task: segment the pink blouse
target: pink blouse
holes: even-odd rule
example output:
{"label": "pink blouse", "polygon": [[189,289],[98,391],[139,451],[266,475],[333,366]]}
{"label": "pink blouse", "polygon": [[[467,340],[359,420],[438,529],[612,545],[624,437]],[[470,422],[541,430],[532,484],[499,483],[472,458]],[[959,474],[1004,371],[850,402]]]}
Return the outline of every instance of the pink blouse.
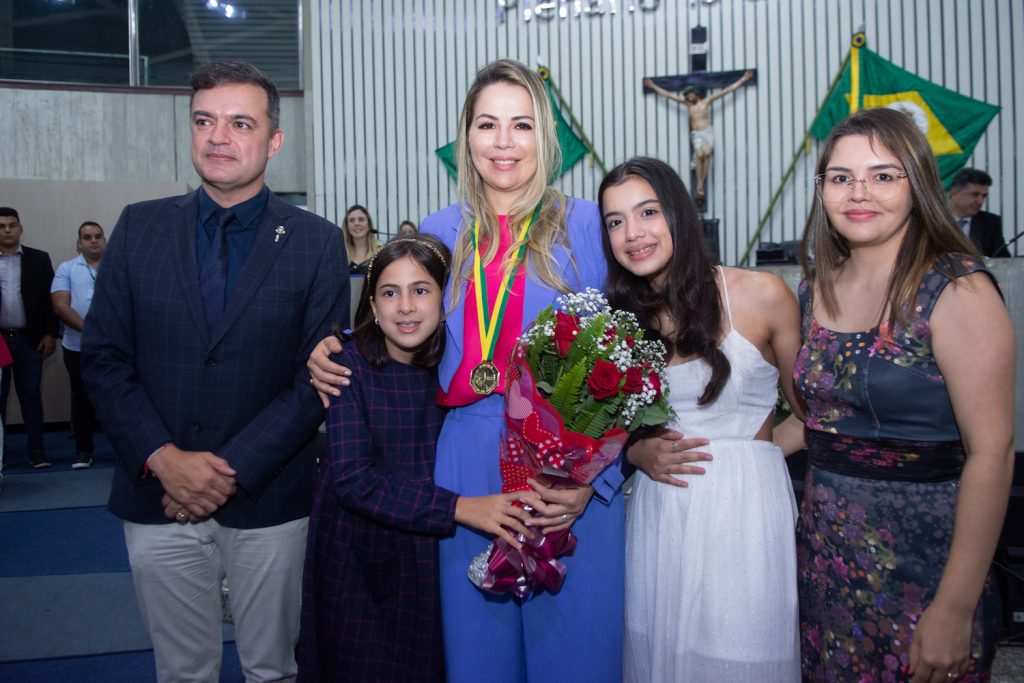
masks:
{"label": "pink blouse", "polygon": [[[481,341],[474,282],[470,278],[465,291],[463,353],[461,362],[454,374],[447,393],[439,389],[438,400],[439,405],[453,407],[468,405],[484,398],[471,389],[470,374],[482,359]],[[510,282],[510,293],[501,326],[497,333],[497,340],[492,361],[500,374],[498,386],[493,393],[504,394],[508,359],[523,328],[523,307],[526,276],[521,262]],[[507,226],[506,215],[498,216],[500,238],[497,257],[484,267],[488,299],[487,306],[493,310],[504,272],[502,256],[513,242],[513,237]],[[481,253],[486,249],[486,245],[481,243]]]}

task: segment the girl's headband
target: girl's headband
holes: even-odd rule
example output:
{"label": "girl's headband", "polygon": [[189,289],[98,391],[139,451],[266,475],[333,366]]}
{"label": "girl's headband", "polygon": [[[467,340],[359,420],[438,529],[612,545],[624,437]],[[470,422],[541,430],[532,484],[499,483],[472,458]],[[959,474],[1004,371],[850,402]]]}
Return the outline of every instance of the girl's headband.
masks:
{"label": "girl's headband", "polygon": [[[447,267],[447,261],[435,245],[427,241],[411,237],[399,238],[393,239],[387,244],[401,243],[405,242],[407,243],[411,242],[427,248],[435,254],[443,266]],[[370,261],[367,268],[367,281],[371,278],[374,264],[377,256],[375,255]]]}

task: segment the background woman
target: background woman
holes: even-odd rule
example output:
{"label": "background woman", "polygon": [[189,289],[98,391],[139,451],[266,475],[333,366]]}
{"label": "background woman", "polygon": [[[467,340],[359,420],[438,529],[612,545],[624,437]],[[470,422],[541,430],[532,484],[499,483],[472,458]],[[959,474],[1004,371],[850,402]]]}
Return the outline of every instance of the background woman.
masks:
{"label": "background woman", "polygon": [[381,245],[377,239],[372,220],[366,208],[359,205],[353,205],[347,210],[343,223],[344,242],[349,261],[349,268],[350,274],[365,275],[369,260],[380,250]]}
{"label": "background woman", "polygon": [[957,228],[943,194],[934,157],[912,119],[892,109],[862,110],[837,126],[826,141],[816,171],[817,197],[803,235],[805,282],[801,285],[804,343],[796,364],[797,387],[806,399],[809,460],[798,537],[803,672],[806,680],[987,681],[997,636],[999,602],[987,574],[1001,528],[1011,480],[1014,401],[1014,330],[998,291],[971,243]]}
{"label": "background woman", "polygon": [[409,220],[404,220],[399,224],[398,235],[400,237],[408,237],[415,236],[418,231],[416,224]]}
{"label": "background woman", "polygon": [[[562,292],[603,287],[606,269],[600,249],[600,221],[596,204],[566,197],[547,185],[559,163],[559,151],[549,99],[538,76],[518,61],[500,60],[481,68],[469,90],[461,114],[456,147],[460,202],[426,218],[420,232],[437,235],[453,252],[452,276],[447,293],[447,344],[439,366],[442,405],[449,407],[439,439],[435,483],[462,495],[479,496],[501,491],[498,450],[503,421],[505,363],[519,332]],[[619,467],[611,466],[588,487],[555,491],[533,483],[536,492],[522,495],[541,515],[530,521],[535,529],[553,531],[571,526],[579,541],[573,556],[564,559],[569,573],[559,594],[542,593],[522,603],[480,592],[466,576],[472,558],[487,548],[491,538],[463,526],[440,546],[442,613],[449,681],[618,681],[621,677],[624,520]],[[324,359],[335,342],[323,340],[308,363],[318,390],[336,395],[347,370]],[[509,297],[504,309],[498,303],[498,293],[507,272]],[[481,338],[494,326],[493,345]],[[477,290],[488,295],[478,308]]]}
{"label": "background woman", "polygon": [[697,210],[681,179],[668,165],[650,158],[635,158],[614,168],[602,182],[598,196],[605,227],[602,240],[609,267],[607,291],[611,306],[632,311],[668,349],[669,399],[678,416],[675,427],[711,439],[704,449],[714,457],[704,476],[684,476],[690,486],[683,490],[640,473],[635,477],[627,516],[625,680],[638,682],[665,681],[799,681],[795,545],[796,504],[782,452],[770,442],[780,377],[785,394],[793,401],[791,369],[800,344],[799,309],[791,291],[776,275],[712,266]]}

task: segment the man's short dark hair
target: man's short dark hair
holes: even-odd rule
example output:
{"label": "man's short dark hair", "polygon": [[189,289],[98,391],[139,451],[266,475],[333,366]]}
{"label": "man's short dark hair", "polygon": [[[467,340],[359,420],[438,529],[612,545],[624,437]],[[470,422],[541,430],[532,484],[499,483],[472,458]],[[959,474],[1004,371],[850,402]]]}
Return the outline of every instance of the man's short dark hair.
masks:
{"label": "man's short dark hair", "polygon": [[249,62],[238,60],[219,60],[200,67],[190,75],[190,84],[193,90],[190,106],[196,92],[200,90],[207,89],[226,84],[247,84],[254,85],[263,89],[268,97],[267,113],[274,130],[279,129],[280,117],[280,96],[276,87],[266,74]]}
{"label": "man's short dark hair", "polygon": [[20,224],[20,218],[18,212],[14,209],[10,207],[0,207],[0,217],[14,217]]}
{"label": "man's short dark hair", "polygon": [[102,227],[99,223],[89,220],[91,221],[86,221],[81,224],[78,229],[78,239],[81,239],[82,235],[82,229],[88,226],[94,226],[100,230],[101,236],[105,233]]}
{"label": "man's short dark hair", "polygon": [[951,188],[963,188],[970,184],[974,184],[987,186],[991,186],[993,181],[991,176],[984,171],[973,168],[965,167],[957,173],[952,182]]}

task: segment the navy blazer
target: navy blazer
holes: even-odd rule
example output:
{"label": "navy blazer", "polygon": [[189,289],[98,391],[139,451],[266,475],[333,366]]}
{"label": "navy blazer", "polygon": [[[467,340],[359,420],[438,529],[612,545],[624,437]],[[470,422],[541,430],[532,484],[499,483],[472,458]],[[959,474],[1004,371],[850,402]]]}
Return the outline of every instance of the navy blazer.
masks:
{"label": "navy blazer", "polygon": [[236,528],[262,528],[308,516],[311,502],[317,427],[323,419],[323,409],[308,380],[305,359],[335,321],[348,322],[350,294],[341,230],[326,220],[270,196],[245,263],[218,326],[207,330],[200,292],[195,242],[199,195],[195,193],[126,206],[110,237],[82,341],[84,379],[103,427],[114,445],[118,460],[109,501],[109,509],[120,518],[137,523],[166,523],[161,504],[163,489],[156,477],[143,475],[146,460],[158,447],[169,442],[184,450],[210,451],[226,459],[237,472],[238,492],[213,516],[223,525]]}
{"label": "navy blazer", "polygon": [[975,243],[986,257],[1011,257],[1006,245],[1002,229],[1001,216],[984,211],[979,211],[971,220],[969,231],[969,236]]}

